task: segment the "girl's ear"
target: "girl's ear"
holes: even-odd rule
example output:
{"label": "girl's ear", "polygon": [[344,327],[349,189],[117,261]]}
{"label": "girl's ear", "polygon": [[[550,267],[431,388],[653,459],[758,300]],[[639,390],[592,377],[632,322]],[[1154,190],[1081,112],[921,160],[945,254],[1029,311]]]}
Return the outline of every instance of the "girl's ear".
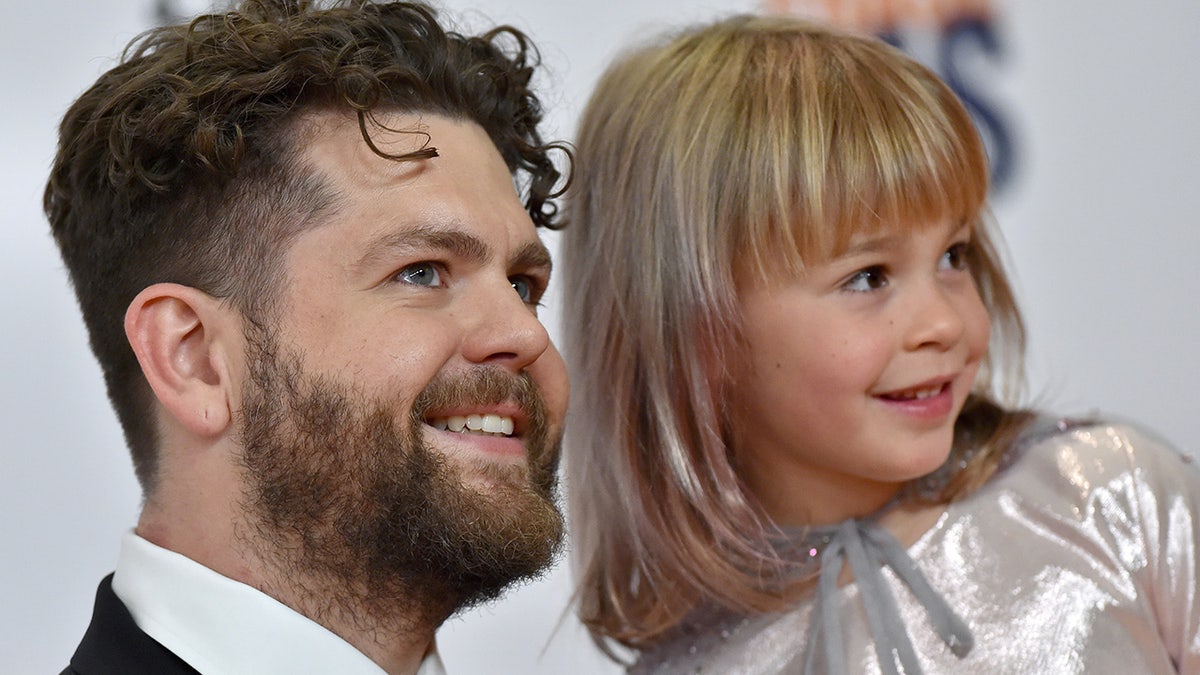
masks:
{"label": "girl's ear", "polygon": [[125,316],[125,332],[146,379],[163,408],[184,428],[198,436],[215,436],[225,432],[231,423],[233,386],[229,355],[239,353],[229,341],[229,309],[216,299],[194,288],[172,283],[159,283],[146,288],[130,303]]}

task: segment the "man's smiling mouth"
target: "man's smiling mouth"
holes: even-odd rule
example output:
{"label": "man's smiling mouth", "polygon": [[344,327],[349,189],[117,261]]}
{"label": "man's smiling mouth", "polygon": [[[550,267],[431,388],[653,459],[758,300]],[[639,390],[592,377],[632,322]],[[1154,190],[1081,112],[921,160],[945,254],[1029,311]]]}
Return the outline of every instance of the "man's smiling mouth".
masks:
{"label": "man's smiling mouth", "polygon": [[508,437],[512,435],[514,430],[514,422],[511,417],[493,414],[471,414],[464,416],[456,415],[447,417],[430,419],[429,424],[436,429],[453,432]]}

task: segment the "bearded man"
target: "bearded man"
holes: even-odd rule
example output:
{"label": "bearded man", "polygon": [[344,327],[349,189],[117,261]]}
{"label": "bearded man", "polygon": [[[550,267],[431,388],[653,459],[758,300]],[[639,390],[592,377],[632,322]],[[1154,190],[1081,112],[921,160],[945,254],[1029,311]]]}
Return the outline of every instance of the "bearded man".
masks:
{"label": "bearded man", "polygon": [[536,312],[552,266],[535,226],[554,227],[557,172],[539,133],[540,105],[529,89],[531,48],[524,34],[506,27],[472,38],[444,30],[428,7],[409,3],[323,5],[277,0],[150,31],[76,101],[62,122],[58,152],[44,201],[145,495],[137,526],[123,540],[117,569],[100,584],[91,625],[65,673],[441,673],[434,632],[454,611],[495,597],[512,582],[539,573],[553,560],[563,533],[555,496],[556,466],[567,395],[565,368]]}

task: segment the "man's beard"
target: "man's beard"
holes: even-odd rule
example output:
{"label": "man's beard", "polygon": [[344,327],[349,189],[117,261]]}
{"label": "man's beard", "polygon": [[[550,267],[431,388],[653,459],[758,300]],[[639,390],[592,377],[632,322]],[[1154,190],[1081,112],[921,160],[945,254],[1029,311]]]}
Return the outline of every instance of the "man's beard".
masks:
{"label": "man's beard", "polygon": [[[536,575],[552,562],[562,542],[563,520],[556,504],[557,464],[561,434],[551,439],[543,400],[528,375],[516,376],[495,368],[481,367],[451,379],[440,375],[418,396],[407,418],[385,400],[371,400],[349,388],[305,372],[299,357],[279,354],[272,334],[250,335],[250,367],[240,427],[247,478],[246,504],[255,550],[277,568],[287,594],[304,598],[305,611],[363,623],[394,621],[409,628],[439,623],[455,610],[495,598],[510,583]],[[514,400],[529,418],[524,435],[528,464],[457,463],[427,444],[422,437],[424,411],[481,406]]]}

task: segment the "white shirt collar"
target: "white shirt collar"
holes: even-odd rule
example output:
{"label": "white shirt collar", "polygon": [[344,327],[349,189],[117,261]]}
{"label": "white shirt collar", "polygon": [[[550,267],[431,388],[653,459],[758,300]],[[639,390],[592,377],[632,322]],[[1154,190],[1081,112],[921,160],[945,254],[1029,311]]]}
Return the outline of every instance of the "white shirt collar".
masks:
{"label": "white shirt collar", "polygon": [[[130,531],[123,538],[112,590],[127,607],[139,628],[204,675],[281,675],[302,672],[334,672],[347,675],[380,675],[385,672],[361,652],[329,630],[258,590],[224,576],[184,556],[155,545]],[[431,650],[416,675],[445,675],[444,668],[435,650]]]}

